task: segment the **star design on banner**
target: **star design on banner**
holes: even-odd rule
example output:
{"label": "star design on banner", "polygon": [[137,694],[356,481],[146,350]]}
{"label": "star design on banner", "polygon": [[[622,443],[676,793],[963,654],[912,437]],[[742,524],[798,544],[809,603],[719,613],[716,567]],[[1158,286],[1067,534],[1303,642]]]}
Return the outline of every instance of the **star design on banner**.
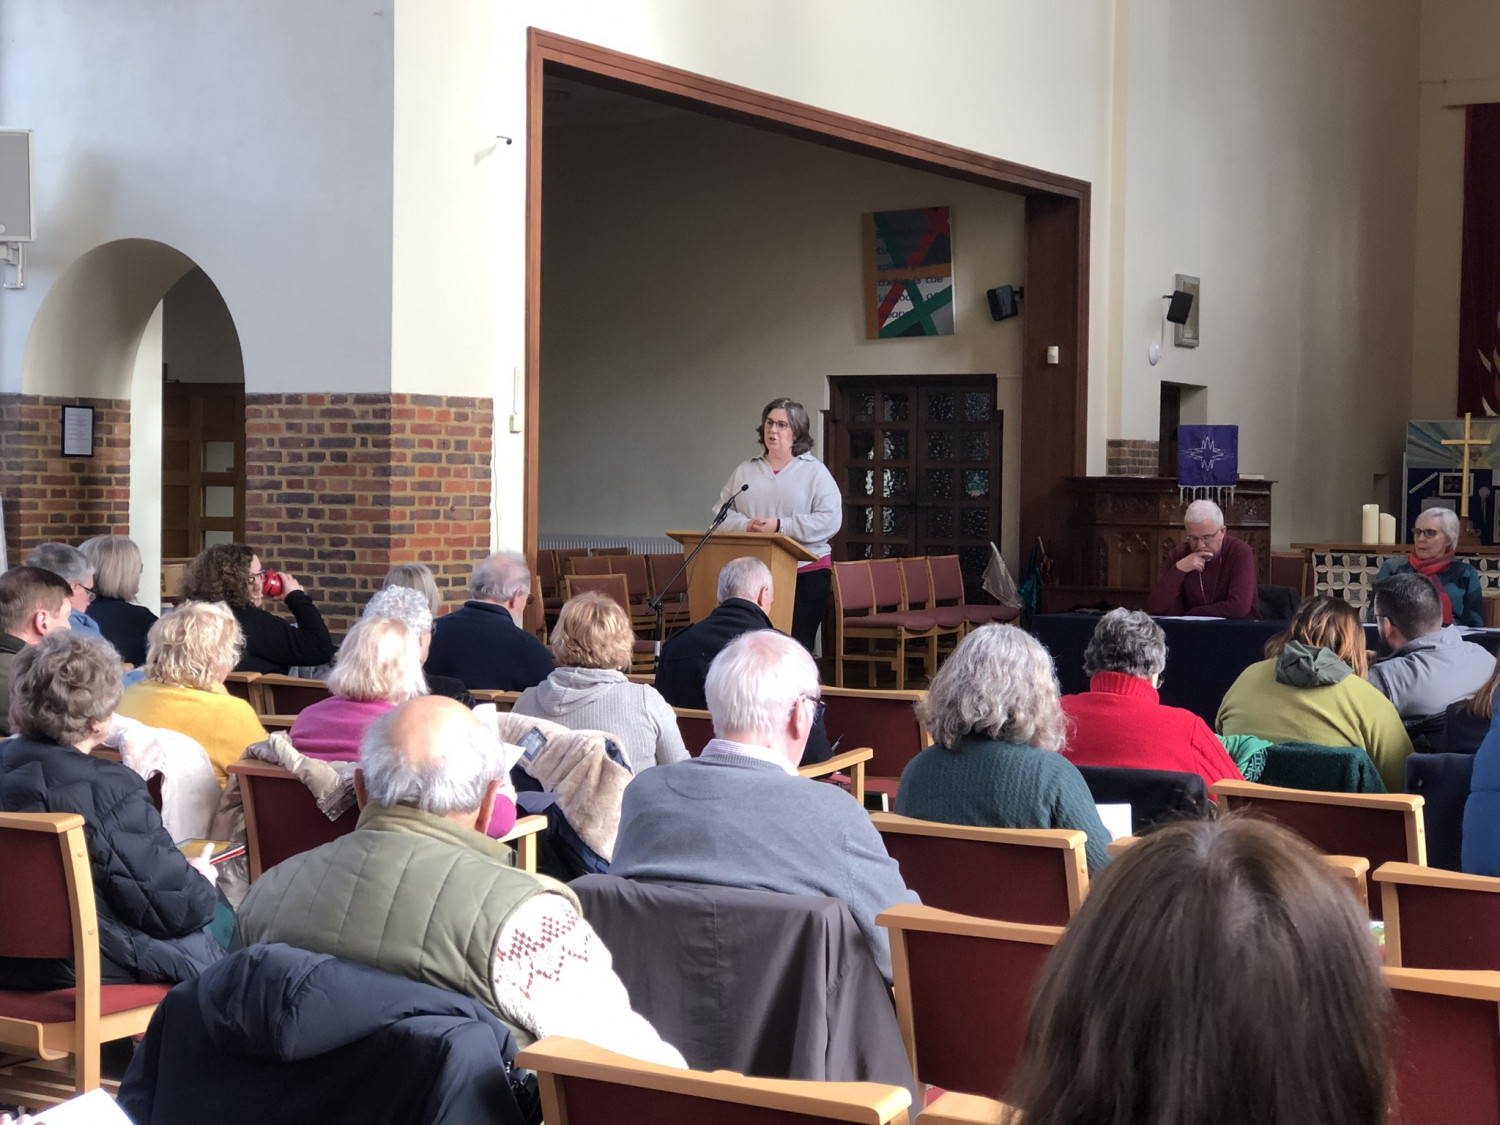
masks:
{"label": "star design on banner", "polygon": [[1216,445],[1210,436],[1205,435],[1198,447],[1188,451],[1188,457],[1198,463],[1206,473],[1218,462],[1228,456],[1227,452]]}

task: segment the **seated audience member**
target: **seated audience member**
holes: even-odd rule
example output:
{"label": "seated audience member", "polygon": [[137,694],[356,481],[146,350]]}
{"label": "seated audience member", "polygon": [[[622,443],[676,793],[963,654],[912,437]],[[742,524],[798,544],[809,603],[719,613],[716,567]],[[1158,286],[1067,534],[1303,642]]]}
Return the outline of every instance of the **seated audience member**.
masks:
{"label": "seated audience member", "polygon": [[23,565],[0,574],[0,665],[0,736],[10,736],[9,697],[13,661],[27,646],[36,644],[53,631],[70,629],[72,587],[51,571]]}
{"label": "seated audience member", "polygon": [[923,820],[984,827],[1080,829],[1087,834],[1087,861],[1091,873],[1106,864],[1110,835],[1102,823],[1090,790],[1075,765],[1062,753],[1067,727],[1051,656],[1031,635],[1016,627],[993,625],[977,629],[965,638],[937,674],[916,710],[935,743],[906,764],[896,797],[896,813]]}
{"label": "seated audience member", "polygon": [[[718,574],[717,606],[707,617],[675,633],[661,645],[654,686],[672,707],[702,710],[707,707],[704,689],[708,671],[716,655],[735,638],[749,631],[773,629],[769,615],[774,599],[773,579],[769,570],[761,560],[746,556],[729,561]],[[803,759],[804,765],[824,761],[833,755],[821,715],[810,734]]]}
{"label": "seated audience member", "polygon": [[281,573],[282,590],[279,596],[298,623],[294,626],[263,608],[265,571],[257,554],[248,546],[239,543],[214,545],[201,552],[189,565],[182,579],[183,599],[228,605],[244,634],[244,647],[236,670],[270,674],[287,674],[291,667],[316,667],[332,661],[335,646],[319,611],[299,582],[289,574]]}
{"label": "seated audience member", "polygon": [[412,589],[421,593],[425,600],[430,614],[434,619],[440,615],[442,607],[442,597],[430,568],[420,563],[409,563],[392,566],[385,577],[383,584],[385,588],[399,587]]}
{"label": "seated audience member", "polygon": [[552,653],[557,666],[540,685],[526,689],[512,708],[513,713],[551,720],[573,729],[602,731],[613,736],[634,775],[653,765],[674,763],[688,757],[674,712],[653,686],[628,682],[623,671],[630,666],[634,635],[630,620],[618,603],[600,592],[585,592],[569,600],[562,608],[552,635]]}
{"label": "seated audience member", "polygon": [[[1461,867],[1467,873],[1500,878],[1500,727],[1492,723],[1474,755],[1469,795],[1466,800],[1462,826]],[[1489,705],[1493,710],[1493,695]]]}
{"label": "seated audience member", "polygon": [[53,572],[70,584],[70,627],[77,631],[100,635],[99,625],[87,615],[87,611],[95,595],[94,583],[95,573],[92,565],[79,549],[63,543],[51,542],[41,544],[32,550],[25,560],[25,564]]}
{"label": "seated audience member", "polygon": [[1391,1007],[1367,924],[1351,895],[1303,840],[1269,823],[1239,819],[1189,822],[1160,829],[1126,852],[1099,878],[1042,970],[1030,1011],[1023,1053],[998,1119],[1010,1125],[1076,1125],[1107,1121],[1233,1125],[1385,1125],[1390,1081],[1385,1042]]}
{"label": "seated audience member", "polygon": [[249,703],[226,693],[223,682],[237,662],[244,639],[234,613],[220,603],[186,602],[162,616],[150,631],[144,680],[127,688],[119,703],[119,713],[151,726],[176,731],[196,740],[208,754],[221,787],[227,782],[227,766],[239,760],[247,747],[268,737]]}
{"label": "seated audience member", "polygon": [[603,944],[578,912],[577,899],[564,884],[514,868],[511,848],[483,835],[503,781],[499,745],[470,712],[452,700],[428,696],[411,700],[375,722],[366,733],[355,783],[362,812],[355,832],[282,862],[254,882],[238,916],[245,942],[278,942],[340,957],[468,996],[484,1004],[525,1042],[553,1034],[577,1037],[625,1054],[674,1066],[684,1066],[681,1055],[634,1012]]}
{"label": "seated audience member", "polygon": [[1442,625],[1483,626],[1483,598],[1482,581],[1477,570],[1469,563],[1455,556],[1460,534],[1458,517],[1452,509],[1433,507],[1423,511],[1414,523],[1413,551],[1404,559],[1387,559],[1376,576],[1377,584],[1395,575],[1418,574],[1430,581],[1439,592],[1442,605]]}
{"label": "seated audience member", "polygon": [[[176,846],[153,805],[144,780],[124,765],[88,756],[108,736],[121,690],[122,665],[113,648],[99,637],[57,631],[16,657],[10,705],[16,735],[0,744],[0,811],[28,813],[74,813],[82,815],[97,904],[102,978],[105,983],[174,982],[189,979],[222,955],[222,949],[207,931],[217,909],[216,874],[205,856],[189,861]],[[0,958],[0,989],[68,988],[74,984],[72,963]]]}
{"label": "seated audience member", "polygon": [[1495,668],[1495,658],[1482,646],[1465,641],[1458,627],[1442,625],[1442,606],[1436,586],[1418,574],[1401,574],[1375,585],[1373,592],[1375,623],[1389,655],[1369,667],[1368,682],[1392,701],[1403,720],[1413,720],[1444,713],[1450,704],[1473,695],[1481,688]]}
{"label": "seated audience member", "polygon": [[609,873],[633,879],[702,883],[784,893],[841,898],[847,905],[888,981],[892,975],[888,935],[874,924],[875,915],[895,904],[916,901],[865,811],[846,792],[830,784],[798,776],[796,769],[819,705],[819,675],[810,655],[792,638],[771,630],[756,630],[736,639],[722,650],[709,669],[705,692],[716,735],[697,758],[645,771],[627,785]]}
{"label": "seated audience member", "polygon": [[422,672],[421,636],[399,620],[381,616],[364,617],[349,630],[336,656],[327,684],[332,696],[307,706],[298,714],[288,733],[295,748],[307,756],[334,761],[358,761],[360,743],[369,725],[404,701],[429,693]]}
{"label": "seated audience member", "polygon": [[1496,691],[1500,684],[1500,661],[1492,662],[1490,674],[1482,685],[1470,698],[1457,701],[1446,708],[1446,730],[1442,749],[1449,753],[1475,753],[1488,733],[1493,719]]}
{"label": "seated audience member", "polygon": [[1410,739],[1393,704],[1366,680],[1367,662],[1363,629],[1355,610],[1339,598],[1323,595],[1305,600],[1286,629],[1266,644],[1266,659],[1247,668],[1224,695],[1215,723],[1221,736],[1250,735],[1276,743],[1303,742],[1320,745],[1361,747],[1368,753],[1389,792],[1403,792],[1405,758],[1413,751]]}
{"label": "seated audience member", "polygon": [[94,571],[93,600],[87,609],[87,616],[95,622],[101,635],[113,645],[123,661],[135,666],[143,665],[146,658],[147,633],[158,616],[145,606],[135,604],[143,572],[143,563],[138,546],[129,537],[110,535],[86,540],[79,549]]}
{"label": "seated audience member", "polygon": [[1222,510],[1214,502],[1204,499],[1189,504],[1184,517],[1185,531],[1184,542],[1169,555],[1147,604],[1152,615],[1188,615],[1257,620],[1260,616],[1255,556],[1249,545],[1226,531]]}
{"label": "seated audience member", "polygon": [[1090,677],[1089,692],[1063,696],[1060,703],[1071,724],[1065,756],[1076,765],[1162,770],[1200,774],[1207,785],[1223,779],[1242,780],[1242,775],[1213,731],[1193,712],[1160,704],[1157,690],[1167,658],[1166,636],[1160,625],[1144,612],[1116,608],[1100,619],[1084,654],[1084,670]]}
{"label": "seated audience member", "polygon": [[[362,614],[364,618],[385,617],[400,621],[416,634],[420,643],[421,662],[425,665],[432,639],[434,621],[430,599],[416,586],[397,585],[388,585],[371,597]],[[471,708],[475,705],[475,700],[460,679],[423,672],[429,693],[453,698]],[[410,566],[427,572],[419,563]],[[392,568],[392,575],[401,568]]]}
{"label": "seated audience member", "polygon": [[555,666],[545,647],[521,626],[524,610],[531,595],[531,575],[524,556],[511,551],[489,555],[475,570],[469,584],[470,599],[461,608],[435,621],[433,642],[426,666],[427,674],[459,678],[468,689],[524,690],[545,680]]}

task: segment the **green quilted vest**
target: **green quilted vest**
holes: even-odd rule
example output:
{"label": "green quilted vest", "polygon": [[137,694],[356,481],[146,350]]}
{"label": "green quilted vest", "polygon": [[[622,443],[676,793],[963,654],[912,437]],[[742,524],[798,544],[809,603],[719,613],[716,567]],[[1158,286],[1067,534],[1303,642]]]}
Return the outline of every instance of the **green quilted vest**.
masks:
{"label": "green quilted vest", "polygon": [[413,808],[370,804],[362,812],[355,833],[289,859],[265,872],[253,885],[238,914],[239,931],[246,943],[277,942],[359,963],[480,1000],[506,1024],[524,1047],[532,1038],[497,1009],[492,982],[493,956],[502,925],[521,904],[540,892],[561,893],[577,908],[577,898],[563,883],[515,869],[511,847],[445,819]]}

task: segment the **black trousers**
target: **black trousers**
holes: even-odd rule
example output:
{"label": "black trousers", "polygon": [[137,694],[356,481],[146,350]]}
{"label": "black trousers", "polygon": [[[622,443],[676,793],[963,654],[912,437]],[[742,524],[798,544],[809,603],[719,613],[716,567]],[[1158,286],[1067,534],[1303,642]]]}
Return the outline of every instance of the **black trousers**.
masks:
{"label": "black trousers", "polygon": [[818,631],[824,620],[831,591],[832,569],[819,570],[799,572],[796,582],[791,635],[811,653],[814,647]]}

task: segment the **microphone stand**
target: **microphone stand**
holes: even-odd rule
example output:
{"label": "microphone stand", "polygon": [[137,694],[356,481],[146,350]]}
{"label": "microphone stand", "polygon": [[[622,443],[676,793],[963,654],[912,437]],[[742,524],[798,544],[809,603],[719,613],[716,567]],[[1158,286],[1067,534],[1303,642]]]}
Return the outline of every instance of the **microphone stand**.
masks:
{"label": "microphone stand", "polygon": [[664,641],[664,616],[663,603],[667,593],[687,569],[693,560],[726,518],[734,497],[726,503],[715,518],[700,541],[686,558],[683,564],[657,595],[648,601],[648,606],[655,612],[655,640],[658,646]]}

